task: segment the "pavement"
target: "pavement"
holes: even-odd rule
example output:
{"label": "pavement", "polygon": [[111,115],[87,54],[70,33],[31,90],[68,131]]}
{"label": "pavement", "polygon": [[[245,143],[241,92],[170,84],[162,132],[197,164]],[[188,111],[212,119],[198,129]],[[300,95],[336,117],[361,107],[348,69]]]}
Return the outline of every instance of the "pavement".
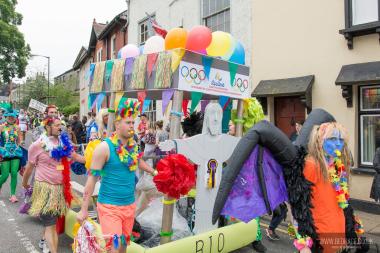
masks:
{"label": "pavement", "polygon": [[[19,214],[18,210],[20,203],[13,204],[8,201],[9,195],[9,178],[8,182],[4,184],[0,197],[0,253],[36,253],[41,251],[38,247],[38,242],[42,234],[42,227],[37,219],[24,215]],[[265,229],[270,221],[270,217],[266,216],[261,221],[263,238],[262,243],[268,248],[267,252],[280,252],[291,253],[295,251],[291,241],[287,233],[287,222],[281,223],[276,231],[281,239],[278,241],[269,241],[265,234]],[[363,223],[367,239],[372,243],[370,253],[375,253],[380,251],[376,250],[376,243],[380,244],[380,215],[377,215],[364,212],[356,211]],[[59,247],[58,252],[63,253],[67,253],[72,252],[71,247],[72,239],[62,234],[59,238]],[[255,252],[250,245],[241,249],[234,251],[234,253],[251,253]],[[83,185],[86,179],[82,176],[76,176],[74,175],[72,179]],[[21,177],[19,176],[19,183],[18,190],[21,190]]]}

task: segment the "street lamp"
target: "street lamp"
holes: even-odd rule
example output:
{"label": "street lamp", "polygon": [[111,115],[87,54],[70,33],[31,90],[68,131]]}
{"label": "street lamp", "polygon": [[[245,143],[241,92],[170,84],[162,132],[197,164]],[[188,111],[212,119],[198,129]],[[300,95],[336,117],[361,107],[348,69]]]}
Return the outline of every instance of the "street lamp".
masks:
{"label": "street lamp", "polygon": [[42,55],[36,54],[31,54],[32,57],[38,57],[36,56],[47,58],[48,60],[48,79],[47,77],[48,81],[48,89],[47,104],[49,104],[50,90],[50,58],[51,57]]}

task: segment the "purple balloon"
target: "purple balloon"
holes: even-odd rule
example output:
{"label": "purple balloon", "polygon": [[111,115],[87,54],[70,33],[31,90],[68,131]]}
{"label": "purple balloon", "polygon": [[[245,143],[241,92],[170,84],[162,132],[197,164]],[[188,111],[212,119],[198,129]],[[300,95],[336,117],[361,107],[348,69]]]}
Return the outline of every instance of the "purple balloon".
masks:
{"label": "purple balloon", "polygon": [[140,53],[139,49],[136,45],[132,44],[129,44],[120,49],[121,54],[121,58],[123,58],[124,59],[138,56]]}
{"label": "purple balloon", "polygon": [[230,62],[232,62],[244,65],[245,63],[245,51],[243,46],[238,40],[235,47],[235,49],[232,55],[229,59]]}

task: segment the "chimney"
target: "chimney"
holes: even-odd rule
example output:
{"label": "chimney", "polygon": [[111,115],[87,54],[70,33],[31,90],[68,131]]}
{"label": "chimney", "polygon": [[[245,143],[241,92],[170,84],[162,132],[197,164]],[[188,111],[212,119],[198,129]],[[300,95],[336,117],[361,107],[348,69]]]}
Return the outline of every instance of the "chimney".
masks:
{"label": "chimney", "polygon": [[96,19],[94,17],[93,22],[94,23],[96,23]]}

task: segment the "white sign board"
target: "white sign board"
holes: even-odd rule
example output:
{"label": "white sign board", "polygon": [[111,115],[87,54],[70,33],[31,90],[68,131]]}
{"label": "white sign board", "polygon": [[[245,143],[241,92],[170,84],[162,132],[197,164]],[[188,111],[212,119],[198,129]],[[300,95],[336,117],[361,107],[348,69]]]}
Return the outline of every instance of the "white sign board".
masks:
{"label": "white sign board", "polygon": [[234,98],[242,99],[251,97],[250,85],[249,80],[249,76],[243,75],[237,73],[234,80],[231,85],[230,80],[230,73],[227,71],[211,68],[210,72],[209,79],[207,79],[203,66],[183,61],[181,61],[179,68],[179,77],[178,88],[179,90],[200,92],[213,95],[226,96]]}
{"label": "white sign board", "polygon": [[44,104],[36,100],[32,99],[31,98],[29,105],[29,107],[37,110],[43,113],[44,111],[45,113],[45,110],[47,106],[47,105]]}

